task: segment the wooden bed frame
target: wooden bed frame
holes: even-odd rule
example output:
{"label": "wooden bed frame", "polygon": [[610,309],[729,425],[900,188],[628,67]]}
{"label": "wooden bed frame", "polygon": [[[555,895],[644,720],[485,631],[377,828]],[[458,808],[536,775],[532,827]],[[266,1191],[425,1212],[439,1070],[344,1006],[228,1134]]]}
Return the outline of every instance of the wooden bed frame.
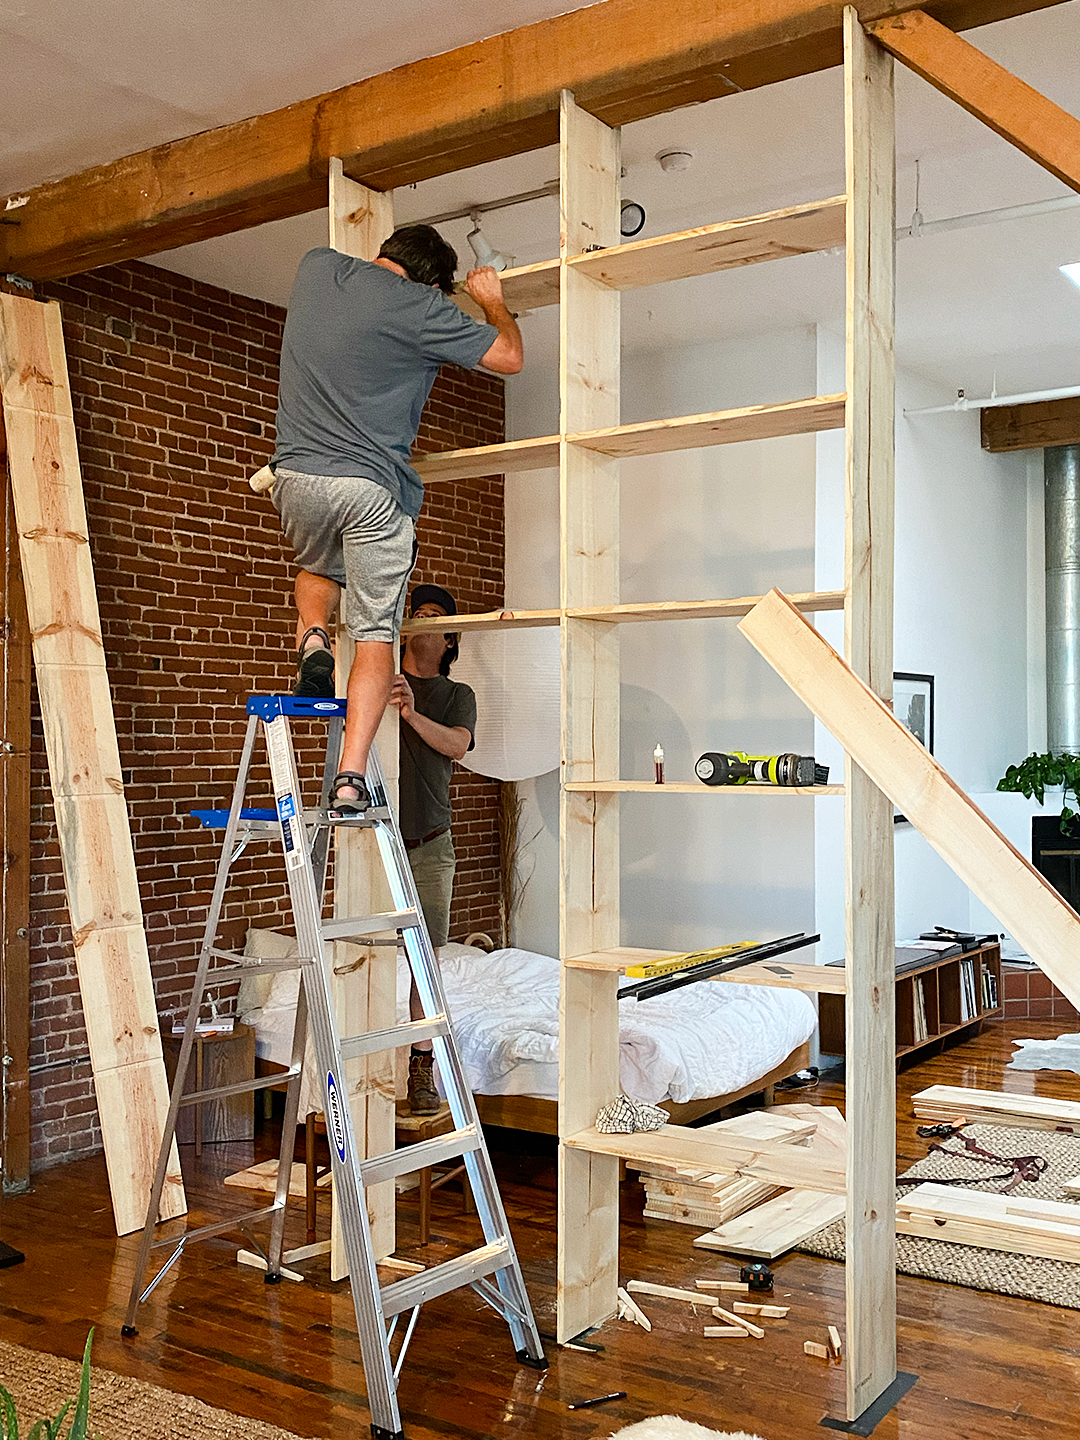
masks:
{"label": "wooden bed frame", "polygon": [[[772,1091],[775,1084],[809,1065],[809,1044],[808,1040],[791,1052],[779,1065],[762,1077],[734,1092],[680,1104],[670,1101],[661,1102],[661,1107],[668,1112],[673,1124],[686,1124],[722,1109],[749,1095],[765,1091],[765,1105],[772,1104]],[[557,1101],[528,1096],[488,1096],[476,1094],[475,1099],[482,1124],[552,1135],[558,1134]]]}

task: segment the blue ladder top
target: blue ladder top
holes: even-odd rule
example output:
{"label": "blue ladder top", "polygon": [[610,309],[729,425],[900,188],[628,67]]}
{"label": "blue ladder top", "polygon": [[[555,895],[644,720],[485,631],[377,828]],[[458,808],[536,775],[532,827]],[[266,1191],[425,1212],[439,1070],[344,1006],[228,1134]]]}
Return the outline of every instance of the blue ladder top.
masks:
{"label": "blue ladder top", "polygon": [[246,707],[246,714],[254,714],[267,721],[284,716],[300,716],[318,719],[344,718],[347,712],[346,699],[317,699],[286,694],[250,695]]}

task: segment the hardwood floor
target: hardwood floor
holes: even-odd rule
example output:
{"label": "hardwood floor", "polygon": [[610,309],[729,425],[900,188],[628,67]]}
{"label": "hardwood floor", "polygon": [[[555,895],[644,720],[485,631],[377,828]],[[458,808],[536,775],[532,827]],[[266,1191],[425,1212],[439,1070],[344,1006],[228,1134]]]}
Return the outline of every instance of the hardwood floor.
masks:
{"label": "hardwood floor", "polygon": [[[138,1236],[118,1240],[112,1232],[103,1162],[96,1157],[41,1174],[32,1193],[4,1200],[0,1237],[26,1252],[26,1264],[0,1271],[0,1334],[9,1341],[78,1359],[89,1326],[95,1325],[94,1363],[314,1437],[367,1435],[369,1423],[348,1285],[333,1285],[322,1260],[305,1264],[306,1283],[265,1286],[259,1274],[235,1265],[236,1241],[220,1238],[196,1244],[139,1312],[140,1335],[125,1341],[120,1334]],[[408,1440],[601,1437],[647,1416],[672,1412],[713,1429],[748,1430],[771,1440],[807,1440],[825,1413],[842,1414],[844,1370],[803,1356],[802,1343],[829,1323],[843,1324],[843,1266],[796,1253],[775,1262],[776,1302],[792,1306],[786,1321],[767,1321],[764,1341],[704,1340],[702,1318],[678,1301],[643,1300],[653,1332],[613,1319],[591,1338],[597,1354],[549,1346],[550,1370],[543,1375],[516,1365],[504,1324],[469,1290],[444,1297],[422,1312],[399,1392]],[[1073,1440],[1080,1430],[1080,1314],[1045,1305],[899,1276],[899,1368],[917,1373],[920,1382],[874,1432],[882,1440],[1028,1440],[1028,1436]],[[897,1107],[899,1169],[926,1153],[909,1109],[912,1092],[937,1082],[1080,1098],[1080,1076],[1005,1071],[1012,1036],[1057,1034],[1062,1022],[1022,1020],[995,1025],[980,1037],[899,1074]],[[529,1137],[526,1146],[495,1142],[493,1149],[515,1239],[542,1330],[554,1329],[554,1150],[543,1138]],[[641,1187],[631,1179],[623,1192],[622,1275],[686,1287],[698,1276],[733,1274],[730,1261],[691,1249],[694,1228],[641,1218]],[[218,1177],[264,1156],[272,1144],[269,1134],[255,1145],[207,1146],[197,1167],[191,1145],[182,1150],[193,1224],[245,1207],[242,1194],[212,1189]],[[399,1204],[399,1254],[431,1264],[475,1243],[475,1215],[462,1215],[460,1192],[441,1190],[434,1198],[431,1245],[417,1250],[415,1192]],[[843,1087],[823,1085],[787,1098],[843,1105]],[[567,1403],[619,1390],[628,1397],[595,1410],[569,1411]],[[303,1244],[303,1205],[295,1201],[288,1243]]]}

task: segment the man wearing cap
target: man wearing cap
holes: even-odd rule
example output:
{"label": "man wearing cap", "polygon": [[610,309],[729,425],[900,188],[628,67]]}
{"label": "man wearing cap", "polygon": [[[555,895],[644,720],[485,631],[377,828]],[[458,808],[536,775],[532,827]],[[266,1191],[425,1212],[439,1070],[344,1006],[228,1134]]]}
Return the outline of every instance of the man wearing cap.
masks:
{"label": "man wearing cap", "polygon": [[[458,656],[457,634],[431,630],[409,634],[405,641],[401,673],[394,678],[389,702],[398,708],[400,719],[400,765],[399,798],[400,824],[429,934],[435,949],[447,943],[456,860],[451,831],[450,783],[453,763],[473,748],[477,701],[470,686],[449,679],[449,669]],[[413,1114],[434,1114],[440,1106],[433,1078],[430,1041],[413,1047],[410,1059],[408,1097]],[[416,585],[411,596],[411,615],[418,618],[457,615],[457,606],[452,594],[437,585]],[[420,1019],[422,1014],[414,984],[410,1000],[411,1019]]]}

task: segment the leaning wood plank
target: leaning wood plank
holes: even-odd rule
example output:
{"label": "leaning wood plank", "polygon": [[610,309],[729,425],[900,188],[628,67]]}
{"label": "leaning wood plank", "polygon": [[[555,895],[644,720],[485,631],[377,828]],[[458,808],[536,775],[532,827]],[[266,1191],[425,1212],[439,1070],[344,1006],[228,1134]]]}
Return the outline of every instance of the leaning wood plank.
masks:
{"label": "leaning wood plank", "polygon": [[748,218],[716,223],[681,232],[630,243],[571,259],[572,268],[621,291],[711,273],[726,269],[842,246],[845,237],[844,196],[837,196]]}
{"label": "leaning wood plank", "polygon": [[1080,918],[968,798],[942,768],[777,590],[773,592],[739,625],[742,631],[883,792],[892,800],[1074,1005],[1080,1005]]}
{"label": "leaning wood plank", "polygon": [[844,1166],[835,1160],[823,1159],[807,1148],[770,1141],[738,1143],[736,1137],[722,1138],[691,1131],[679,1134],[683,1127],[665,1126],[656,1132],[632,1135],[605,1135],[591,1128],[563,1138],[565,1148],[640,1160],[700,1162],[714,1170],[769,1180],[774,1184],[841,1195],[845,1188]]}
{"label": "leaning wood plank", "polygon": [[[65,883],[116,1227],[121,1235],[142,1227],[168,1107],[168,1092],[98,615],[59,306],[0,294],[0,364],[9,464]],[[160,1211],[162,1219],[182,1214],[186,1208],[177,1152],[174,1145]]]}
{"label": "leaning wood plank", "polygon": [[[396,1014],[396,966],[392,947],[335,942],[334,947],[334,1003],[340,1035],[353,1035],[394,1025]],[[355,258],[373,260],[393,228],[393,196],[370,191],[344,175],[340,159],[334,158],[329,167],[330,246]],[[395,1089],[394,1052],[388,1051],[344,1062],[357,1153],[360,1157],[387,1153],[395,1147]],[[340,826],[334,833],[334,918],[384,913],[394,908],[373,831]],[[373,1249],[377,1262],[395,1250],[395,1189],[392,1181],[364,1189]],[[398,720],[396,710],[388,706],[375,738],[392,806],[398,803]],[[331,1277],[340,1280],[348,1273],[336,1195],[332,1205]],[[337,635],[336,693],[344,696],[355,646],[340,623]]]}
{"label": "leaning wood plank", "polygon": [[792,1190],[694,1240],[695,1247],[737,1254],[746,1254],[768,1259],[784,1254],[820,1229],[843,1216],[845,1207],[843,1195],[823,1195],[817,1192]]}
{"label": "leaning wood plank", "polygon": [[936,1085],[919,1092],[912,1097],[914,1113],[919,1118],[943,1121],[965,1117],[970,1121],[986,1120],[996,1123],[1019,1127],[1073,1130],[1080,1134],[1080,1103],[1048,1097]]}
{"label": "leaning wood plank", "polygon": [[629,1319],[643,1328],[647,1331],[651,1331],[652,1327],[651,1322],[645,1314],[623,1287],[617,1287],[617,1296],[619,1304],[620,1317]]}
{"label": "leaning wood plank", "polygon": [[868,24],[868,32],[907,66],[1065,184],[1080,192],[1080,121],[923,11],[918,10]]}
{"label": "leaning wood plank", "polygon": [[845,396],[841,394],[808,398],[789,402],[643,422],[600,430],[567,434],[567,441],[573,445],[605,455],[622,458],[816,432],[844,427]]}

